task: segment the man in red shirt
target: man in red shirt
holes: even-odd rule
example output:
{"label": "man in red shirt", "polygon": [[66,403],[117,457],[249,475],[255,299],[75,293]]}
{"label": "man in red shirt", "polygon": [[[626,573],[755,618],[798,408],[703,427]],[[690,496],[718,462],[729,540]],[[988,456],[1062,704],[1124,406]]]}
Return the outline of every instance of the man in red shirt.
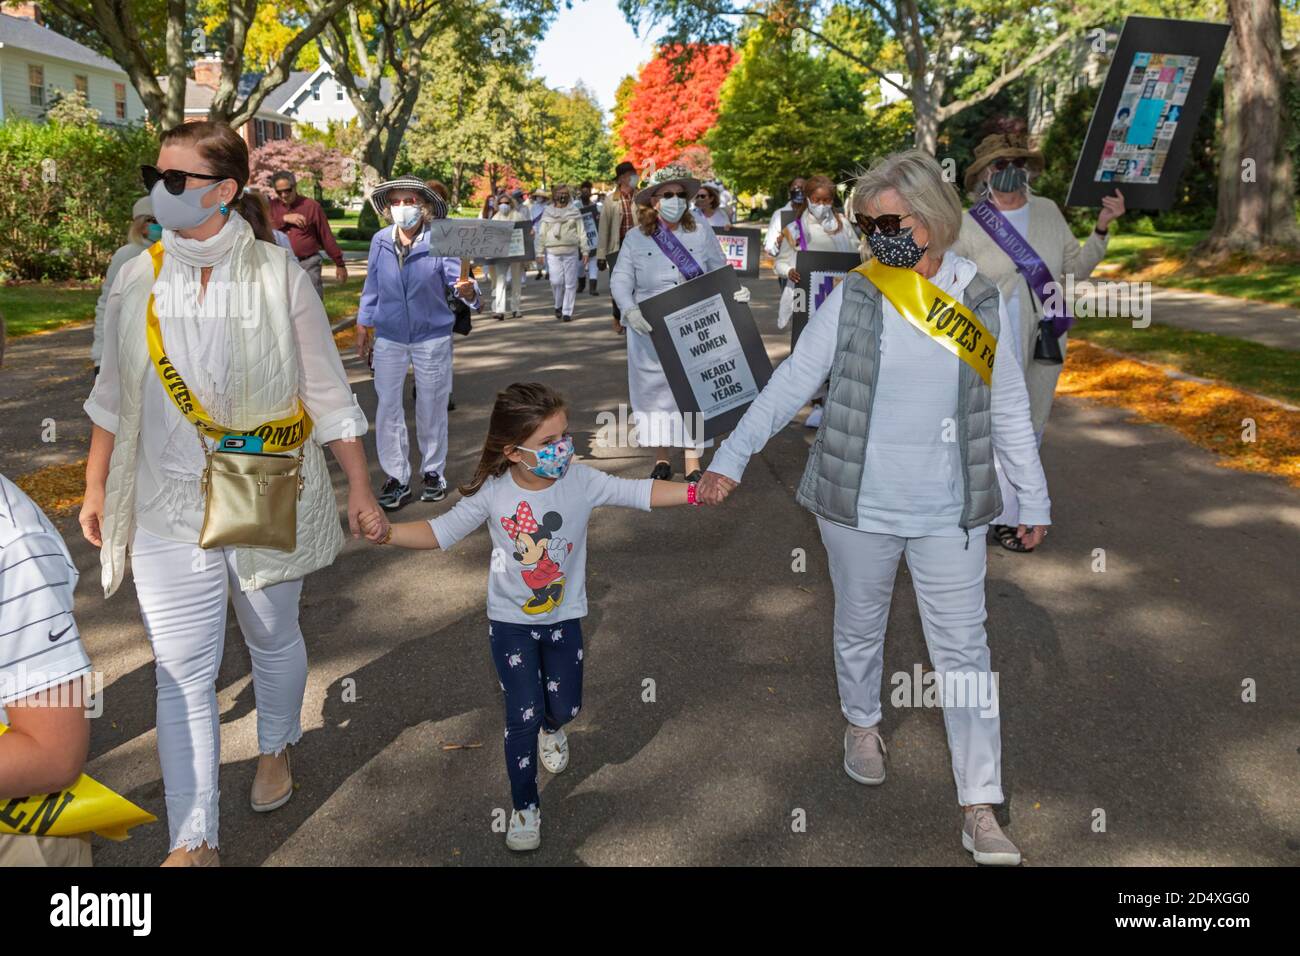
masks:
{"label": "man in red shirt", "polygon": [[308,273],[318,293],[323,295],[320,258],[319,253],[323,249],[336,266],[336,277],[339,282],[345,282],[348,276],[342,252],[336,241],[322,207],[315,201],[297,193],[296,178],[292,172],[282,170],[273,177],[274,196],[269,203],[273,228],[283,231],[289,239],[293,251],[302,266]]}

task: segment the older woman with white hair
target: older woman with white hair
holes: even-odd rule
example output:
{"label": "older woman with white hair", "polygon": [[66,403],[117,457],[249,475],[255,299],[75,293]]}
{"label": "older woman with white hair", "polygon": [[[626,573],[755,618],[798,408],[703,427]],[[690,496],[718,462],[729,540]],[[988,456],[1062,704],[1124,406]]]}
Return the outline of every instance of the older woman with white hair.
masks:
{"label": "older woman with white hair", "polygon": [[372,239],[357,318],[357,349],[364,361],[373,359],[374,383],[378,400],[375,420],[377,456],[387,478],[377,502],[386,510],[396,510],[411,499],[411,462],[403,392],[408,368],[414,368],[416,426],[421,458],[422,501],[439,501],[447,495],[447,482],[444,473],[448,447],[448,406],[452,385],[452,334],[455,318],[447,297],[453,294],[476,310],[481,308],[478,286],[472,278],[461,274],[461,260],[430,254],[429,222],[446,216],[446,202],[425,180],[407,176],[379,184],[371,195],[372,205],[380,217],[392,220],[392,228],[379,230]]}
{"label": "older woman with white hair", "polygon": [[998,707],[985,628],[986,525],[1002,510],[992,458],[996,450],[1021,498],[1023,540],[1032,546],[1043,539],[1051,508],[1030,420],[1028,399],[1019,365],[996,356],[1005,315],[996,287],[950,248],[958,235],[962,213],[958,197],[933,156],[915,149],[883,157],[859,178],[849,204],[874,258],[849,274],[811,319],[794,349],[717,452],[700,486],[700,500],[718,504],[739,483],[749,459],[804,406],[829,375],[826,410],[795,499],[818,517],[835,594],[834,645],[841,706],[845,717],[844,770],[851,779],[867,785],[885,781],[881,694],[884,637],[899,556],[906,555],[932,663],[944,693],[944,714],[958,799],[964,810],[962,844],[979,863],[1015,865],[1021,855],[996,822],[992,805],[1002,803]]}
{"label": "older woman with white hair", "polygon": [[[973,261],[981,273],[998,285],[1010,322],[1004,337],[1009,346],[1003,353],[1023,368],[1034,430],[1041,442],[1063,363],[1068,329],[1072,321],[1063,298],[1066,278],[1086,279],[1107,253],[1109,223],[1126,211],[1121,192],[1105,198],[1095,228],[1081,246],[1054,201],[1032,194],[1030,183],[1043,169],[1043,154],[1029,147],[1026,136],[1011,122],[1003,121],[1007,131],[986,136],[975,149],[975,157],[963,178],[975,204],[962,218],[961,230],[953,251]],[[1030,551],[1016,533],[1020,513],[1016,493],[999,464],[998,474],[1005,511],[990,525],[994,537],[1002,547],[1014,552]]]}

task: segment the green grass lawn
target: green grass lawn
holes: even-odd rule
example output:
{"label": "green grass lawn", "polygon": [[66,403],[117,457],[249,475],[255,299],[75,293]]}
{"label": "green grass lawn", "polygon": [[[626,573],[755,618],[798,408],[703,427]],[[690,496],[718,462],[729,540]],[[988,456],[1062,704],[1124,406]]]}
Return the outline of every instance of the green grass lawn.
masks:
{"label": "green grass lawn", "polygon": [[1096,273],[1107,278],[1130,277],[1145,279],[1156,285],[1199,292],[1206,292],[1300,307],[1300,264],[1295,261],[1272,261],[1258,262],[1239,257],[1209,271],[1203,270],[1191,256],[1193,248],[1206,236],[1202,231],[1181,232],[1117,233],[1111,241],[1106,258]]}
{"label": "green grass lawn", "polygon": [[1090,319],[1078,318],[1070,336],[1084,339],[1096,345],[1127,353],[1137,358],[1174,368],[1191,375],[1218,380],[1233,386],[1294,404],[1300,404],[1300,358],[1292,351],[1267,347],[1258,343],[1197,331],[1180,329],[1154,323],[1144,330],[1115,324],[1103,319]]}
{"label": "green grass lawn", "polygon": [[0,285],[0,313],[4,316],[9,336],[16,337],[59,327],[69,323],[93,320],[95,306],[99,293],[99,286],[72,288],[41,283],[28,283],[17,285]]}

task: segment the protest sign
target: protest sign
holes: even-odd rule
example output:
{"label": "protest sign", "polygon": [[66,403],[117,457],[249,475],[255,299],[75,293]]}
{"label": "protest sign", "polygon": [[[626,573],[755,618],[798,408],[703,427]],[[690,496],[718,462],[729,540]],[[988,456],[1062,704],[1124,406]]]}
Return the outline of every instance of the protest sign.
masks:
{"label": "protest sign", "polygon": [[802,251],[797,253],[795,267],[800,279],[795,289],[792,328],[792,348],[810,318],[850,271],[862,263],[861,256],[855,252]]}
{"label": "protest sign", "polygon": [[759,260],[763,234],[760,230],[731,226],[715,228],[725,261],[741,276],[751,277],[759,275]]}
{"label": "protest sign", "polygon": [[513,222],[479,219],[435,219],[429,223],[429,255],[463,259],[484,259],[501,257],[509,250],[514,226]]}

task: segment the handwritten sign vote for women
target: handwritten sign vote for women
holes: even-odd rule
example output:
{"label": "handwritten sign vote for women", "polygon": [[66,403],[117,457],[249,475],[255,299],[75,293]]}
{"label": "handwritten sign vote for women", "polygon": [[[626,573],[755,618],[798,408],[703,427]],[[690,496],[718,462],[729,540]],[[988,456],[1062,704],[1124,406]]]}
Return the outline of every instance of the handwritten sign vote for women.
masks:
{"label": "handwritten sign vote for women", "polygon": [[429,255],[465,259],[485,259],[502,257],[509,253],[514,225],[509,221],[497,221],[481,219],[458,219],[451,218],[434,220],[429,224]]}
{"label": "handwritten sign vote for women", "polygon": [[740,284],[733,269],[725,266],[639,303],[642,314],[652,326],[651,337],[680,412],[699,416],[703,421],[703,438],[711,439],[732,429],[772,374],[772,367],[747,304],[732,299]]}

